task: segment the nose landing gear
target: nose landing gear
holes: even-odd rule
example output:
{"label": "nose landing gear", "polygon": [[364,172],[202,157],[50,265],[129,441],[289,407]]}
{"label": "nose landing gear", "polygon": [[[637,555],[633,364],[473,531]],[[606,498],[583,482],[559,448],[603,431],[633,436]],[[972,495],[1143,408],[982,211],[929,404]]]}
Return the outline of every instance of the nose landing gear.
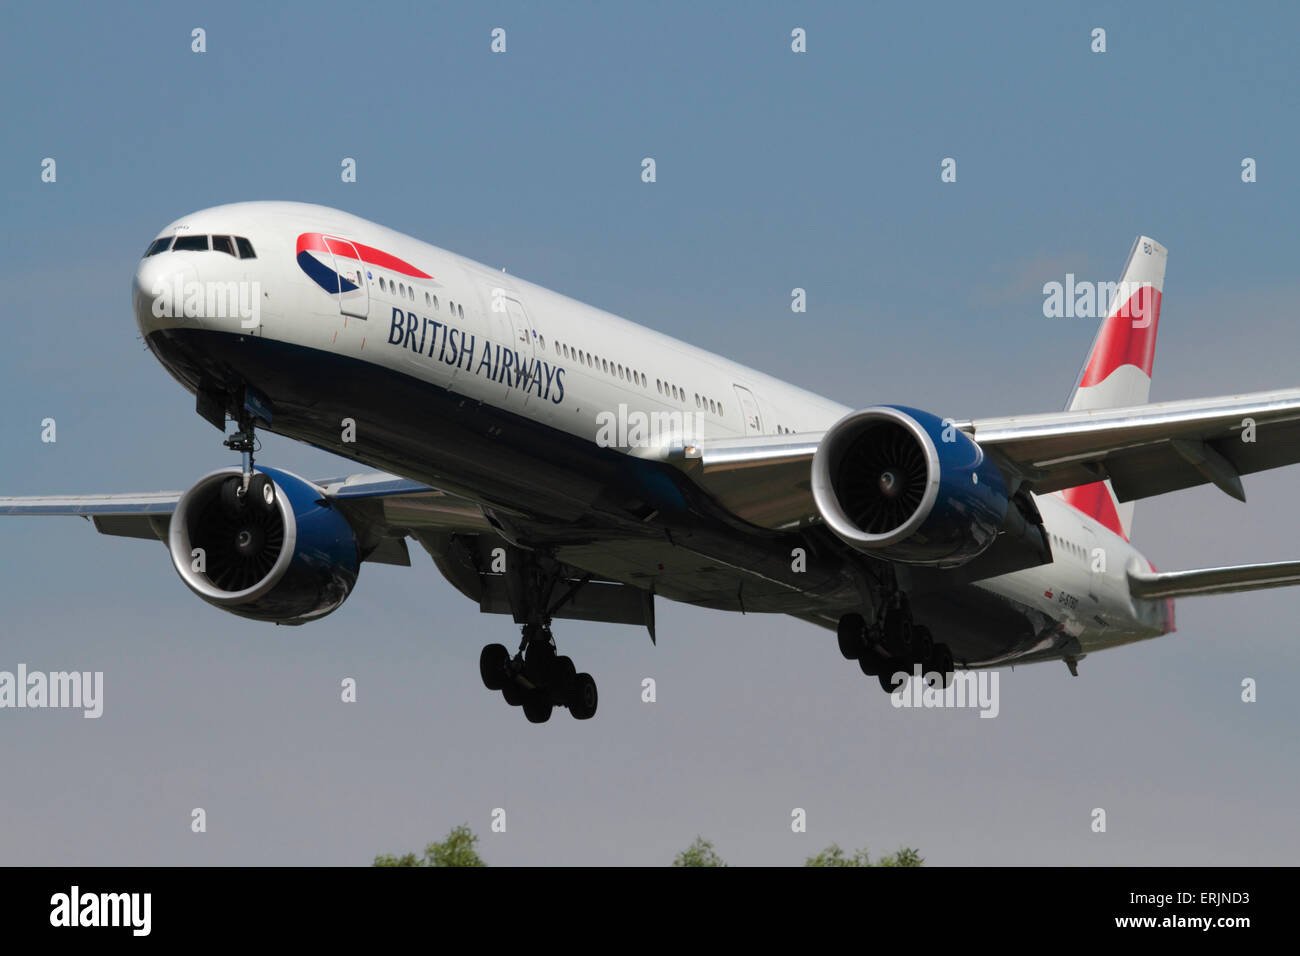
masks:
{"label": "nose landing gear", "polygon": [[223,441],[223,445],[233,451],[240,452],[242,457],[242,477],[232,477],[221,484],[220,492],[223,509],[232,518],[241,516],[250,511],[263,515],[270,514],[275,508],[275,485],[268,476],[254,471],[254,455],[257,443],[253,418],[245,411],[240,417],[238,430]]}

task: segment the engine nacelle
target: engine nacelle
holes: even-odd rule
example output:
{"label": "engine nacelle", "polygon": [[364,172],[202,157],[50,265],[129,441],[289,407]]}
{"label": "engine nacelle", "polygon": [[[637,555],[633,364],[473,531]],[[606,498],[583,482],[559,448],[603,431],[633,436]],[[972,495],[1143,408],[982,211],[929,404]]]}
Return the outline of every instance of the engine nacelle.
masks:
{"label": "engine nacelle", "polygon": [[300,477],[274,468],[256,469],[273,481],[274,501],[230,501],[230,490],[222,487],[232,478],[241,480],[240,468],[226,468],[204,476],[180,498],[170,522],[168,545],[174,566],[187,586],[206,602],[240,616],[283,624],[299,624],[322,617],[337,609],[350,594],[358,575],[360,559],[356,537],[344,516],[323,501],[323,491]]}
{"label": "engine nacelle", "polygon": [[859,551],[903,563],[954,567],[970,561],[991,546],[1004,522],[1009,504],[1006,484],[999,468],[970,437],[930,413],[900,406],[876,406],[848,414],[829,429],[821,441],[812,461],[812,494],[822,517],[836,534]]}

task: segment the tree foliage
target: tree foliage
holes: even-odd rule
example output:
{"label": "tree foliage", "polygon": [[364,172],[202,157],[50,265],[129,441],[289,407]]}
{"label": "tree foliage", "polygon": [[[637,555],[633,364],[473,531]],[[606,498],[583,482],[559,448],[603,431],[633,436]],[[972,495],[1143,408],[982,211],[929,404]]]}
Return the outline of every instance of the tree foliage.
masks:
{"label": "tree foliage", "polygon": [[[808,858],[803,865],[811,867],[921,867],[925,861],[914,848],[902,848],[893,854],[884,856],[873,862],[866,849],[859,849],[850,856],[835,842],[816,855]],[[713,843],[698,836],[689,847],[677,855],[672,865],[676,867],[699,866],[721,867],[727,865],[716,852]]]}
{"label": "tree foliage", "polygon": [[487,865],[479,856],[474,847],[479,838],[466,823],[452,829],[443,841],[428,843],[421,858],[414,853],[408,853],[400,857],[390,854],[383,854],[375,857],[372,865],[386,867],[483,867]]}
{"label": "tree foliage", "polygon": [[833,843],[818,854],[807,859],[804,865],[810,867],[921,867],[925,861],[915,848],[902,848],[894,854],[884,856],[872,863],[866,848],[858,850],[850,857],[837,843]]}
{"label": "tree foliage", "polygon": [[[408,853],[401,856],[382,854],[375,857],[372,865],[378,867],[482,867],[487,865],[479,856],[475,848],[479,838],[466,823],[452,829],[443,841],[428,843],[422,855]],[[921,867],[925,862],[916,849],[902,848],[873,862],[866,849],[860,849],[849,855],[835,842],[807,860],[804,865],[811,867]],[[691,845],[677,855],[671,864],[675,867],[727,867],[711,842],[698,835]]]}
{"label": "tree foliage", "polygon": [[677,855],[673,862],[673,867],[723,867],[727,865],[715,851],[712,843],[698,836],[694,842],[686,849]]}

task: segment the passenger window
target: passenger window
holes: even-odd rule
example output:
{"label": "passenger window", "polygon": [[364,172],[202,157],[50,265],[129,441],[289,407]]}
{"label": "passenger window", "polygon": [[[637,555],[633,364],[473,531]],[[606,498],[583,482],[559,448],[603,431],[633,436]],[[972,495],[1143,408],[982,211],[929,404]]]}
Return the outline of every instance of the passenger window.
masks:
{"label": "passenger window", "polygon": [[251,259],[256,258],[253,248],[249,240],[243,237],[235,237],[235,241],[239,252],[240,259]]}
{"label": "passenger window", "polygon": [[214,235],[212,238],[212,250],[223,252],[233,257],[237,257],[236,251],[232,237],[223,235]]}
{"label": "passenger window", "polygon": [[177,237],[173,247],[173,251],[207,251],[209,248],[208,236],[186,235]]}
{"label": "passenger window", "polygon": [[435,311],[439,311],[439,302],[438,298],[435,294],[433,297],[433,307]]}
{"label": "passenger window", "polygon": [[457,305],[457,313],[458,317],[463,319],[463,305]]}
{"label": "passenger window", "polygon": [[429,293],[425,291],[425,295],[426,307],[431,306],[431,297]]}

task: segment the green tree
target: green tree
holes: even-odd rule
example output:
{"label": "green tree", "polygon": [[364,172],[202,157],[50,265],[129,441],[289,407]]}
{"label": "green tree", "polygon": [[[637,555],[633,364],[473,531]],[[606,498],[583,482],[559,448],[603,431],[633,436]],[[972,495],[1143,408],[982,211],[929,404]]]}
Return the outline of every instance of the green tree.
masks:
{"label": "green tree", "polygon": [[413,853],[409,853],[400,857],[390,854],[383,854],[375,856],[372,866],[381,867],[415,867],[423,865],[417,856]]}
{"label": "green tree", "polygon": [[920,867],[925,862],[917,850],[910,848],[903,848],[892,855],[887,855],[871,863],[867,849],[860,849],[851,856],[846,855],[844,849],[833,843],[820,853],[807,859],[804,865],[810,867]]}
{"label": "green tree", "polygon": [[677,855],[673,862],[673,867],[723,867],[727,865],[715,851],[711,842],[697,836],[694,842],[686,849]]}
{"label": "green tree", "polygon": [[924,859],[920,856],[919,851],[913,848],[902,848],[892,855],[883,857],[875,865],[886,867],[921,867],[924,863]]}
{"label": "green tree", "polygon": [[466,823],[452,829],[443,841],[428,843],[421,858],[412,852],[399,857],[389,854],[376,855],[372,866],[395,867],[483,867],[487,865],[479,856],[474,847],[479,839]]}

